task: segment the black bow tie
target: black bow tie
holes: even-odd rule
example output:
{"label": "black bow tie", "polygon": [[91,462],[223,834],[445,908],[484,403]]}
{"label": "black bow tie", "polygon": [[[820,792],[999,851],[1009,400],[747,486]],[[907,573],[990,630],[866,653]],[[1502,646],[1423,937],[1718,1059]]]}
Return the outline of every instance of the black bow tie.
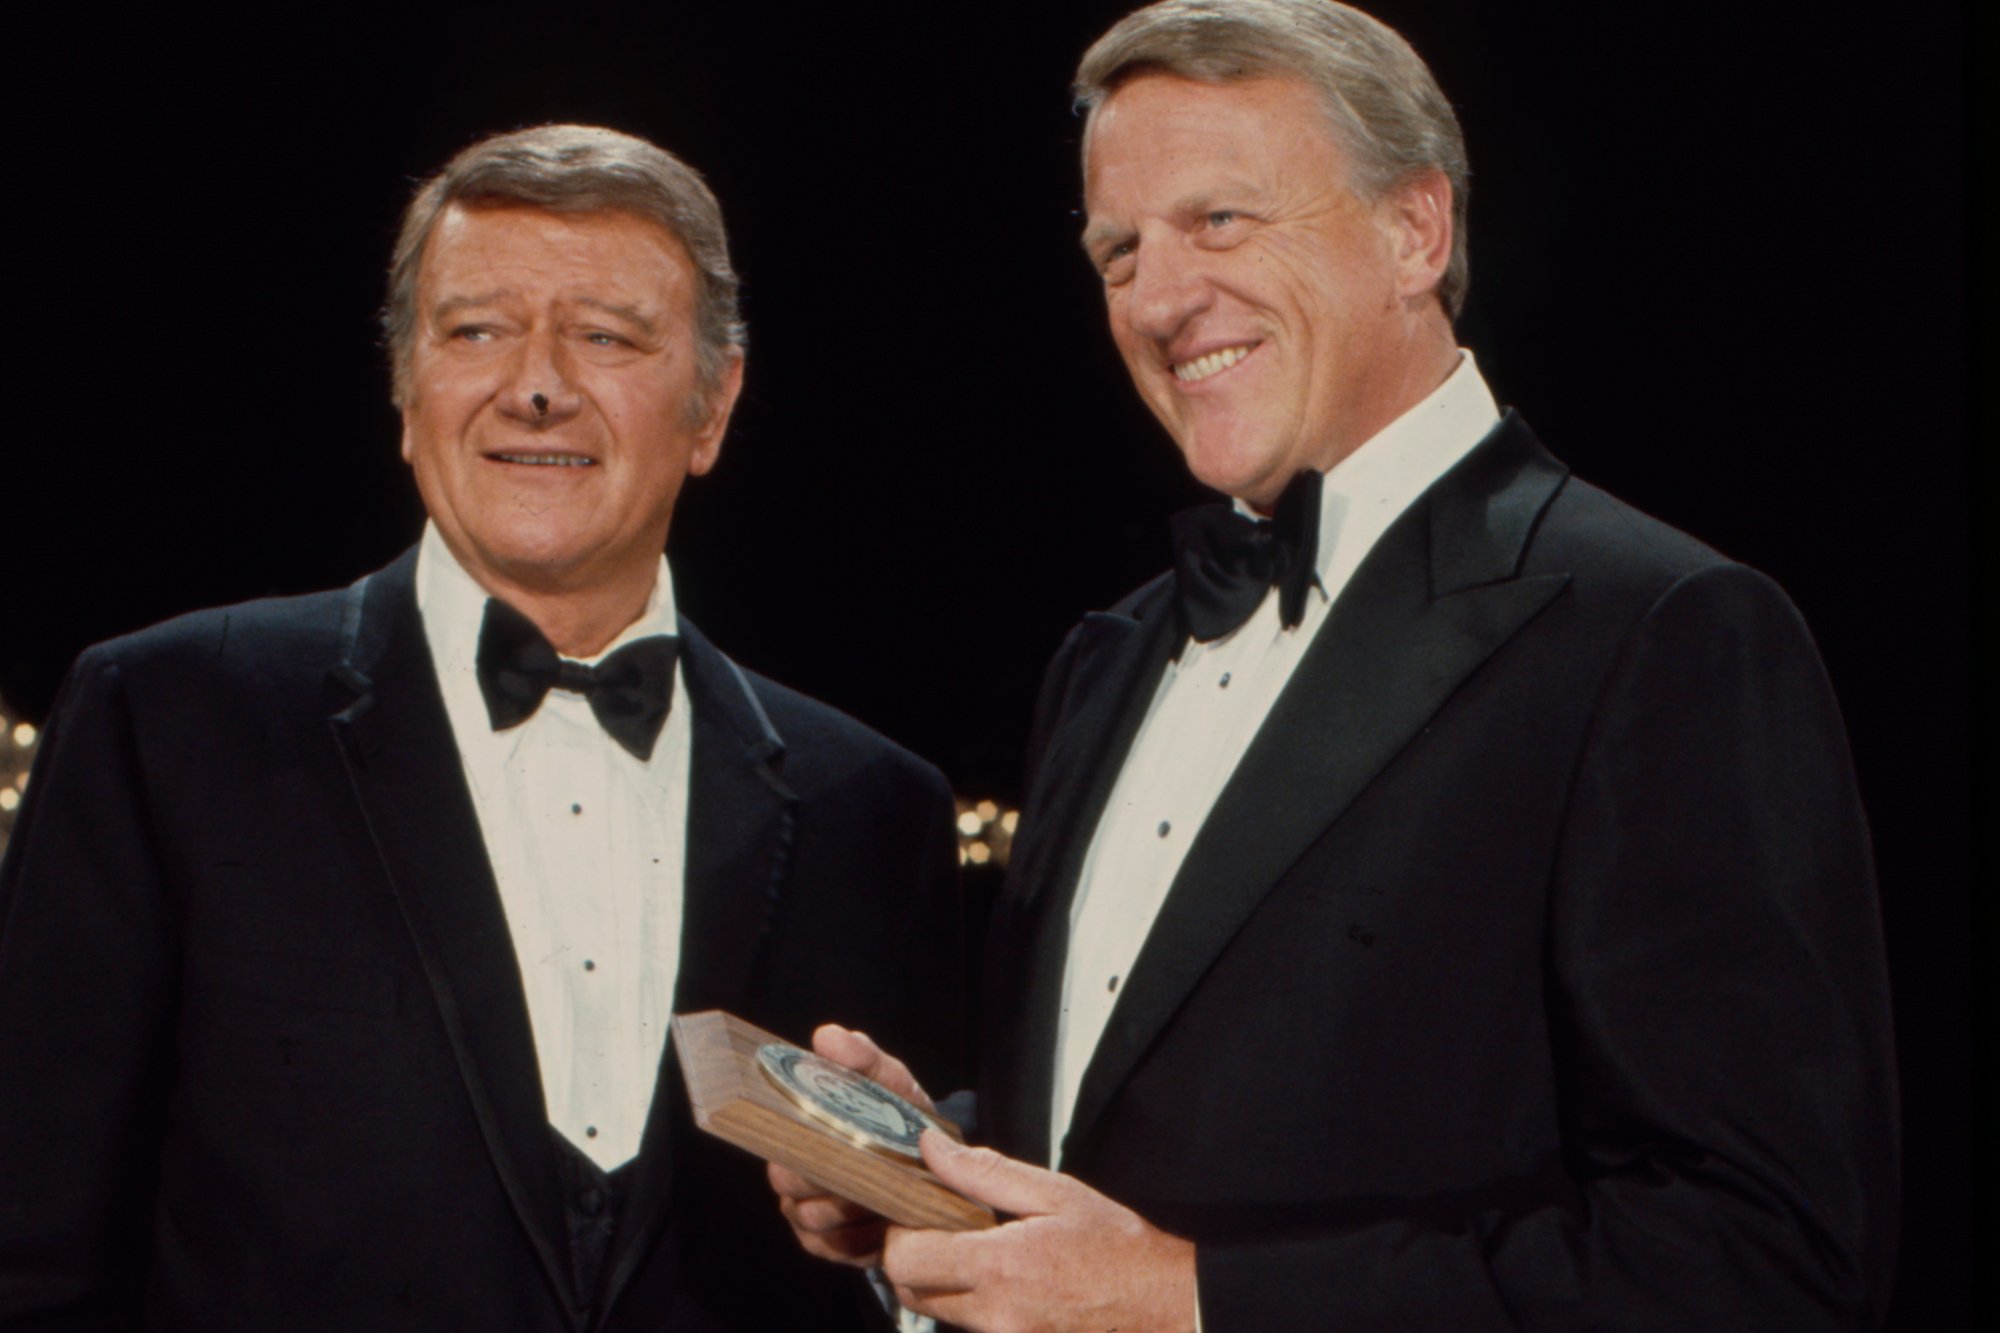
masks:
{"label": "black bow tie", "polygon": [[1302,621],[1308,590],[1318,583],[1316,560],[1323,474],[1313,469],[1297,473],[1279,498],[1272,520],[1253,520],[1225,504],[1210,504],[1179,513],[1171,519],[1179,603],[1186,630],[1196,641],[1206,642],[1226,636],[1249,619],[1272,586],[1279,587],[1281,624],[1288,630]]}
{"label": "black bow tie", "polygon": [[671,707],[678,640],[665,634],[643,638],[618,649],[594,667],[562,657],[529,617],[498,599],[488,599],[481,629],[475,671],[494,731],[504,730],[528,720],[538,708],[549,689],[557,688],[586,696],[598,721],[615,741],[641,761],[648,760]]}

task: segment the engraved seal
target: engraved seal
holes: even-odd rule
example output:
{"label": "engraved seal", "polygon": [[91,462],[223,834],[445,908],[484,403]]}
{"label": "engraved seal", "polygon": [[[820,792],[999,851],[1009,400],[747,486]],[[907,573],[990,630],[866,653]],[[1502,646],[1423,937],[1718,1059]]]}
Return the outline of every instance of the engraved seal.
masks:
{"label": "engraved seal", "polygon": [[768,1079],[796,1105],[855,1145],[905,1161],[921,1161],[918,1139],[925,1128],[943,1128],[937,1120],[902,1097],[846,1067],[796,1047],[780,1043],[767,1043],[758,1049],[758,1064]]}

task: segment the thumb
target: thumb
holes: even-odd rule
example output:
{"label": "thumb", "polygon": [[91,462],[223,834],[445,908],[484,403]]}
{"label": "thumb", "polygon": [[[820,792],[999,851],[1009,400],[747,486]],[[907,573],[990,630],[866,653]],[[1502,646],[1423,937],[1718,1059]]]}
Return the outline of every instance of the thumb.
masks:
{"label": "thumb", "polygon": [[925,1130],[920,1144],[926,1166],[948,1187],[976,1201],[1015,1216],[1043,1215],[1055,1211],[1064,1193],[1065,1179],[1057,1174],[1005,1156],[989,1149],[965,1147],[938,1130]]}
{"label": "thumb", "polygon": [[812,1034],[811,1048],[816,1054],[871,1077],[884,1058],[883,1053],[865,1033],[829,1023],[821,1025]]}
{"label": "thumb", "polygon": [[812,1036],[813,1053],[853,1070],[926,1109],[930,1109],[932,1103],[903,1062],[883,1051],[866,1033],[832,1024],[824,1024],[815,1030]]}

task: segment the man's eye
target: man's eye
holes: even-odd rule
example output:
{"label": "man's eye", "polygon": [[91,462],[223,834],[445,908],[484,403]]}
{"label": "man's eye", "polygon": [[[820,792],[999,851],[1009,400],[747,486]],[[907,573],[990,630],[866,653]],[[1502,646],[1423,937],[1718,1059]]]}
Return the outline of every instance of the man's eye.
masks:
{"label": "man's eye", "polygon": [[1207,225],[1212,228],[1224,227],[1237,220],[1238,215],[1234,210],[1212,210],[1206,214]]}
{"label": "man's eye", "polygon": [[616,335],[601,331],[594,331],[586,334],[586,341],[595,346],[608,347],[615,347],[628,345],[627,340]]}
{"label": "man's eye", "polygon": [[491,326],[472,324],[466,324],[453,327],[448,331],[447,340],[479,344],[492,341],[495,335]]}
{"label": "man's eye", "polygon": [[1107,247],[1099,256],[1097,267],[1102,275],[1109,279],[1113,279],[1120,273],[1130,268],[1137,246],[1134,241],[1124,241]]}

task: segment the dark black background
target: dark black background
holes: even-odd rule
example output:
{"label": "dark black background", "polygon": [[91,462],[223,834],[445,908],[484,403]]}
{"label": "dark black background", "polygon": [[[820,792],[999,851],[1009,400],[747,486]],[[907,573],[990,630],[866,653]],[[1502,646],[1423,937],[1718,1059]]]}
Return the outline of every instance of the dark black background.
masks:
{"label": "dark black background", "polygon": [[[593,120],[655,137],[706,172],[730,219],[752,337],[747,386],[720,470],[687,495],[672,538],[682,606],[739,659],[842,706],[941,764],[965,794],[1008,797],[1039,666],[1080,611],[1105,604],[1165,564],[1164,515],[1198,494],[1124,380],[1075,241],[1077,130],[1063,90],[1075,57],[1123,3],[1009,6],[599,4],[562,14],[516,5],[247,7],[235,15],[59,13],[13,50],[11,354],[0,359],[0,410],[15,428],[0,465],[0,695],[37,717],[80,646],[196,606],[344,583],[407,545],[422,518],[401,463],[373,321],[385,256],[408,184],[479,133],[552,119]],[[1860,12],[1813,4],[1387,0],[1376,10],[1411,36],[1461,110],[1474,166],[1471,303],[1460,328],[1493,385],[1578,472],[1779,578],[1814,625],[1848,718],[1877,842],[1904,1060],[1908,1218],[1897,1328],[1969,1328],[1973,1234],[1968,745],[1968,220],[1963,17],[1942,2]]]}

